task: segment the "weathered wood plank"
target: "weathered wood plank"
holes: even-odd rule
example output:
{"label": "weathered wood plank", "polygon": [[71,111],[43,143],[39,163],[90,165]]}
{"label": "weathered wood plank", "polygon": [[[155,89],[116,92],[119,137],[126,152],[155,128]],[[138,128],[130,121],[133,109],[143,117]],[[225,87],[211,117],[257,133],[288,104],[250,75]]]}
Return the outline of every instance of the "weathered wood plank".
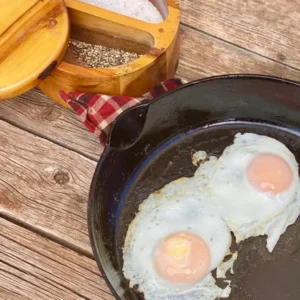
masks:
{"label": "weathered wood plank", "polygon": [[[186,79],[189,81],[208,76],[232,73],[253,73],[278,76],[294,80],[300,80],[300,71],[294,70],[294,69],[258,55],[232,45],[223,42],[210,36],[182,25],[181,29],[182,33],[181,38],[181,57],[178,68],[177,75]],[[198,2],[195,2],[196,7]]]}
{"label": "weathered wood plank", "polygon": [[57,143],[91,158],[98,160],[103,150],[96,135],[91,133],[85,128],[77,115],[71,111],[56,104],[37,89],[33,89],[33,90],[20,96],[0,103],[0,118],[45,138],[53,141]]}
{"label": "weathered wood plank", "polygon": [[202,0],[181,0],[180,4],[182,11],[182,23],[224,40],[255,52],[293,67],[300,69],[300,32],[299,28],[300,20],[300,6],[298,0],[281,1],[279,0],[266,1],[262,0],[249,0],[245,1],[235,0],[212,0],[208,1]]}
{"label": "weathered wood plank", "polygon": [[6,288],[2,287],[0,287],[0,299],[3,300],[33,300],[25,296],[20,294],[18,290],[18,292],[15,292]]}
{"label": "weathered wood plank", "polygon": [[0,214],[27,224],[44,235],[62,242],[71,247],[92,256],[89,242],[86,217],[88,192],[90,184],[96,163],[74,152],[19,129],[3,121],[0,121]]}
{"label": "weathered wood plank", "polygon": [[41,237],[34,233],[5,220],[0,217],[0,299],[10,300],[25,299],[40,299],[38,300],[59,299],[93,299],[97,300],[104,299],[115,299],[111,295],[102,277],[100,277],[95,261]]}
{"label": "weathered wood plank", "polygon": [[[227,43],[186,26],[182,26],[181,51],[181,57],[178,70],[177,75],[189,81],[209,76],[230,73],[253,73],[268,74],[300,81],[300,72],[294,69]],[[73,112],[55,104],[38,90],[34,89],[32,91],[8,101],[0,102],[0,118],[5,120],[37,135],[69,148],[93,159],[98,159],[103,151],[96,135],[90,133],[85,129],[80,120]],[[183,16],[183,21],[188,12],[184,7]],[[199,1],[193,3],[197,7]],[[184,1],[183,7],[188,2]]]}

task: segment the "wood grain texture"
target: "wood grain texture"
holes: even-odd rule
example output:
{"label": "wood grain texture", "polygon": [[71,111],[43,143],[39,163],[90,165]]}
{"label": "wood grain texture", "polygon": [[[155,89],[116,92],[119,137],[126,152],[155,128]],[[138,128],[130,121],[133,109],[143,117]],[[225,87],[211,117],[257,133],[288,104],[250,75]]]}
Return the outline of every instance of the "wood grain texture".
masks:
{"label": "wood grain texture", "polygon": [[76,299],[81,300],[102,300],[104,299],[113,300],[114,298],[110,293],[103,279],[99,274],[95,261],[72,251],[12,223],[0,218],[0,299],[7,300],[27,299],[42,300]]}
{"label": "wood grain texture", "polygon": [[58,144],[82,154],[87,157],[95,160],[99,159],[103,149],[100,143],[97,135],[91,133],[85,128],[80,119],[75,113],[56,104],[52,101],[40,91],[38,89],[34,89],[29,92],[8,101],[4,101],[0,102],[0,118],[25,130],[52,141]]}
{"label": "wood grain texture", "polygon": [[[12,291],[10,286],[9,284],[8,288],[2,287],[5,285],[3,284],[1,288],[0,286],[0,299],[3,300],[32,300],[32,297],[31,299],[26,296],[22,295],[19,290],[15,292],[16,291]],[[4,269],[3,270],[4,272]]]}
{"label": "wood grain texture", "polygon": [[38,84],[40,80],[45,79],[61,60],[67,48],[69,32],[69,21],[66,7],[63,0],[42,0],[18,1],[0,0],[0,16],[1,20],[0,27],[0,100],[7,99],[25,92]]}
{"label": "wood grain texture", "polygon": [[92,255],[88,237],[86,216],[88,195],[90,185],[96,163],[74,152],[19,129],[3,121],[0,121],[1,130],[0,135],[0,215],[16,220],[50,238],[88,255]]}
{"label": "wood grain texture", "polygon": [[28,0],[24,2],[23,1],[21,6],[19,1],[11,2],[11,0],[2,0],[0,1],[1,9],[0,30],[0,36],[2,36],[17,20],[21,19],[24,14],[29,10],[31,9],[37,4],[38,0]]}
{"label": "wood grain texture", "polygon": [[208,1],[202,0],[181,0],[180,4],[182,11],[182,22],[188,26],[219,38],[229,43],[232,43],[256,53],[300,70],[300,32],[299,28],[300,20],[300,6],[298,0],[281,1],[277,0],[268,1],[262,0],[249,0],[245,1],[233,0],[212,0]]}
{"label": "wood grain texture", "polygon": [[[98,160],[103,150],[96,135],[89,133],[82,124],[79,118],[72,112],[54,103],[37,89],[35,89],[27,93],[8,101],[0,102],[0,118],[5,120],[37,135],[69,148],[93,159]],[[186,26],[181,26],[181,56],[176,76],[183,78],[189,81],[208,76],[230,73],[257,73],[274,75],[291,79],[296,80],[300,78],[300,72],[276,62],[275,62],[229,44],[190,28]]]}
{"label": "wood grain texture", "polygon": [[300,72],[292,68],[250,52],[227,43],[183,25],[181,28],[181,55],[177,72],[177,76],[184,78],[190,81],[204,77],[232,73],[253,73],[278,76],[294,80],[300,80]]}

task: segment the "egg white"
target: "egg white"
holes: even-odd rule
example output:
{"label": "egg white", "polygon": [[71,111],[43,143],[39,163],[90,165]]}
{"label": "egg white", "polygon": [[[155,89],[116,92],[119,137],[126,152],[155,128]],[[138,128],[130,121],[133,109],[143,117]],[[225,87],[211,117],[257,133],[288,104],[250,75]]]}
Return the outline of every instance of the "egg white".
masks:
{"label": "egg white", "polygon": [[[140,291],[144,293],[145,299],[195,299],[212,300],[218,297],[227,297],[231,291],[229,286],[224,290],[220,288],[215,284],[215,280],[210,273],[204,278],[196,284],[177,284],[166,281],[157,274],[154,268],[153,261],[153,255],[155,247],[165,238],[171,234],[177,232],[190,232],[199,236],[204,239],[210,249],[211,257],[211,264],[209,272],[215,269],[216,269],[228,252],[231,242],[231,236],[227,227],[223,221],[212,203],[201,197],[201,193],[199,193],[199,177],[196,182],[195,178],[181,178],[170,183],[160,190],[150,195],[139,207],[139,211],[130,225],[127,234],[123,251],[123,272],[126,278],[130,280],[130,286],[138,285]],[[202,179],[202,183],[205,187],[208,178],[203,170]]]}
{"label": "egg white", "polygon": [[[300,212],[299,182],[298,165],[294,156],[285,145],[275,139],[250,133],[236,135],[233,145],[226,148],[220,158],[215,163],[212,177],[209,184],[208,196],[218,208],[224,220],[235,235],[238,242],[250,237],[264,235],[268,236],[267,246],[269,251],[272,252],[282,233],[284,233],[287,227],[295,222]],[[247,177],[247,167],[258,154],[269,153],[279,156],[285,160],[291,168],[293,175],[293,181],[288,190],[278,194],[268,193],[259,191],[249,184]]]}

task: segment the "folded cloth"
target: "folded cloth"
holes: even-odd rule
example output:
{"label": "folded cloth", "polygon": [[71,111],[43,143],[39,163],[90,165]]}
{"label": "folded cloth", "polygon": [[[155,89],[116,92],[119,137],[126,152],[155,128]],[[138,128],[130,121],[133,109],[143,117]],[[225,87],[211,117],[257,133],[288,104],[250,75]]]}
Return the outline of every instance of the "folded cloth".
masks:
{"label": "folded cloth", "polygon": [[147,93],[140,97],[112,96],[90,93],[83,93],[73,92],[67,93],[64,91],[60,91],[60,95],[64,101],[68,103],[81,119],[84,125],[93,133],[98,135],[102,145],[105,145],[106,141],[107,135],[113,122],[116,118],[119,115],[127,109],[143,102],[152,100],[171,90],[176,88],[183,84],[181,79],[173,78],[164,81],[157,85]]}

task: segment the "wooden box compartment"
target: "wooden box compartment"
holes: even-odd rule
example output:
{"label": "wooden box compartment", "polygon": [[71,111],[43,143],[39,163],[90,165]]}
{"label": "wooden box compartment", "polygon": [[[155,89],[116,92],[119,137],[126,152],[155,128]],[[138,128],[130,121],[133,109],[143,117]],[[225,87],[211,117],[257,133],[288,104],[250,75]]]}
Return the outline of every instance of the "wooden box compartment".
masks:
{"label": "wooden box compartment", "polygon": [[121,66],[106,68],[90,68],[84,67],[70,56],[70,52],[50,75],[40,83],[40,87],[43,92],[55,101],[68,107],[61,99],[59,93],[60,89],[65,91],[90,92],[117,95],[140,96],[161,81],[174,75],[179,55],[179,37],[180,11],[176,0],[151,0],[165,19],[162,23],[149,23],[131,18],[74,0],[65,0],[68,10],[71,26],[71,38],[81,41],[125,50],[141,54],[140,58]]}

